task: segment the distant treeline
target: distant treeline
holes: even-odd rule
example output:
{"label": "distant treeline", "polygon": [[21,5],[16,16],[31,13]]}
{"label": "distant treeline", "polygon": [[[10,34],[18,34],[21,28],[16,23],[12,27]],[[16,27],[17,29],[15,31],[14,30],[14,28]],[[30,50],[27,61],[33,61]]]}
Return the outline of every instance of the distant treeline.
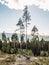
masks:
{"label": "distant treeline", "polygon": [[[14,54],[21,53],[22,52],[22,54],[25,53],[26,54],[30,54],[36,56],[49,56],[49,41],[45,41],[42,37],[42,39],[43,40],[39,41],[39,38],[32,38],[31,40],[27,39],[26,43],[24,40],[24,35],[21,35],[21,42],[19,42],[19,39],[17,34],[15,32],[12,36],[11,39],[12,41],[9,40],[9,37],[7,40],[5,33],[2,33],[2,40],[0,40],[0,50],[5,53]],[[27,43],[27,47],[26,49],[26,45]],[[24,51],[25,49],[26,51]],[[27,51],[27,50],[28,50],[29,51]],[[30,51],[31,51],[31,52],[30,53]],[[22,51],[21,51],[21,50],[22,50]]]}

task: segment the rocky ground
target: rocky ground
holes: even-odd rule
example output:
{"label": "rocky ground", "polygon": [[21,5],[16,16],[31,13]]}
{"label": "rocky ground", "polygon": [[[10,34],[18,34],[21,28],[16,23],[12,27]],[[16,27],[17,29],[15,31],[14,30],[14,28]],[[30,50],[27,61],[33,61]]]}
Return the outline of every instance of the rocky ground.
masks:
{"label": "rocky ground", "polygon": [[[10,57],[8,56],[5,58],[0,58],[0,65],[49,65],[49,57],[32,57],[28,58],[30,59],[26,58],[26,56],[22,55],[10,55]],[[27,57],[28,57],[29,56],[27,56]]]}

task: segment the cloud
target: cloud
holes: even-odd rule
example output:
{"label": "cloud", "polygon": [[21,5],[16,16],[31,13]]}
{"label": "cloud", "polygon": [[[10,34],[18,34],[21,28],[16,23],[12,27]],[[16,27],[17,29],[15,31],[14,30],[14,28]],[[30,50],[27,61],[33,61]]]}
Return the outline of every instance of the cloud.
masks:
{"label": "cloud", "polygon": [[12,9],[23,9],[25,5],[32,6],[30,5],[35,5],[44,10],[49,10],[49,0],[0,0],[0,4],[1,3]]}

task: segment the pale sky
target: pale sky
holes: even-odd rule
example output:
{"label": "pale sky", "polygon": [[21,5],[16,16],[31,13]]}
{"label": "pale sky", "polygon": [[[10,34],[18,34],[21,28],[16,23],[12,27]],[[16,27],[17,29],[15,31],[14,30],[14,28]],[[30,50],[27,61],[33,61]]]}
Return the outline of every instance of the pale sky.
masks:
{"label": "pale sky", "polygon": [[31,17],[31,21],[28,22],[32,23],[28,26],[28,33],[31,33],[31,31],[34,25],[36,25],[37,29],[38,27],[39,33],[40,34],[44,34],[49,35],[49,0],[0,0],[0,32],[3,32],[4,31],[8,33],[12,33],[17,29],[16,25],[20,17],[22,17],[23,13],[24,6],[27,5],[28,5],[28,10],[30,13]]}

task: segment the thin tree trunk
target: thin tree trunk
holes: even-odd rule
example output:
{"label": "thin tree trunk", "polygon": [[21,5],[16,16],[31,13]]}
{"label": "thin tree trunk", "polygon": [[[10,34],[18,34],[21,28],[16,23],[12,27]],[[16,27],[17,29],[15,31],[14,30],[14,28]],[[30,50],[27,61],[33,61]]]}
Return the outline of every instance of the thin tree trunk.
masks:
{"label": "thin tree trunk", "polygon": [[20,28],[20,49],[22,49],[21,40],[21,25]]}
{"label": "thin tree trunk", "polygon": [[27,19],[26,21],[26,50],[27,48]]}
{"label": "thin tree trunk", "polygon": [[49,42],[48,44],[48,55],[49,53]]}

